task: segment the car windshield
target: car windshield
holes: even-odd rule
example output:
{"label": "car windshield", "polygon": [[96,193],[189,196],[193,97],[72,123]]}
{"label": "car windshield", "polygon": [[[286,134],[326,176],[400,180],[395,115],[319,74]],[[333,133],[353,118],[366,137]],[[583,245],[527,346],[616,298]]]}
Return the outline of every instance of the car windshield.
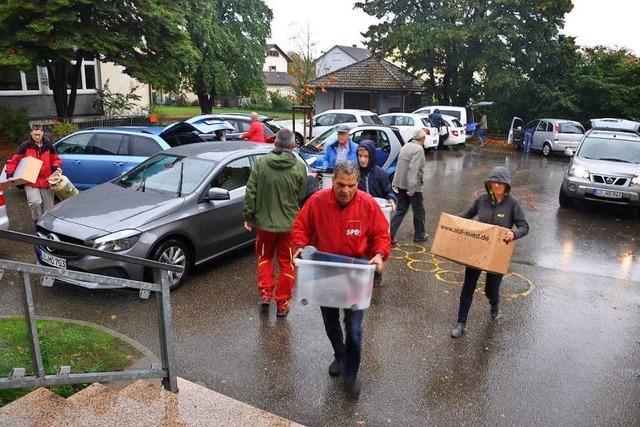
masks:
{"label": "car windshield", "polygon": [[326,146],[337,140],[337,132],[335,128],[330,128],[321,134],[312,139],[304,145],[303,149],[313,152],[319,152],[323,151]]}
{"label": "car windshield", "polygon": [[575,134],[585,134],[584,130],[581,125],[573,123],[560,123],[560,133]]}
{"label": "car windshield", "polygon": [[275,121],[271,119],[268,119],[263,121],[264,125],[266,125],[272,132],[277,133],[282,127],[280,124]]}
{"label": "car windshield", "polygon": [[373,115],[369,115],[365,116],[364,114],[361,118],[362,118],[363,123],[368,124],[383,124],[382,120],[376,115],[375,114]]}
{"label": "car windshield", "polygon": [[216,166],[217,162],[165,154],[159,154],[142,163],[138,166],[112,182],[121,187],[141,192],[152,192],[181,197],[191,193],[195,190]]}
{"label": "car windshield", "polygon": [[579,153],[579,157],[587,159],[613,161],[618,162],[640,164],[640,141],[636,140],[596,138],[587,138],[582,142]]}

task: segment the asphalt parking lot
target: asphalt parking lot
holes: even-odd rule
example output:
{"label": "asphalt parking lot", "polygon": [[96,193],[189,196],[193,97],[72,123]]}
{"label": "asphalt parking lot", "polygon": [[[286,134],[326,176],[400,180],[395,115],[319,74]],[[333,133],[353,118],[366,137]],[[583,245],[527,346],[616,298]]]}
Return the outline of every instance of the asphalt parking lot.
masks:
{"label": "asphalt parking lot", "polygon": [[[365,315],[361,397],[356,403],[345,399],[339,379],[328,378],[327,368],[333,357],[318,308],[295,306],[286,319],[276,319],[274,306],[270,315],[259,314],[256,286],[255,260],[249,248],[197,269],[190,280],[171,295],[180,375],[219,392],[306,425],[352,425],[358,422],[376,425],[640,425],[640,397],[640,264],[638,257],[640,226],[630,210],[577,204],[572,210],[559,209],[557,196],[567,158],[544,158],[538,154],[525,155],[502,149],[465,148],[429,154],[425,178],[425,202],[427,210],[427,231],[432,235],[439,212],[462,212],[483,189],[483,180],[494,165],[506,164],[512,175],[514,195],[520,199],[531,226],[530,235],[517,243],[510,274],[503,281],[503,318],[496,322],[489,321],[489,307],[482,293],[476,293],[465,336],[457,341],[448,337],[456,318],[462,267],[432,258],[428,245],[412,245],[410,214],[397,237],[400,242],[385,270],[385,285],[375,290],[372,306]],[[154,302],[123,291],[94,291],[58,284],[52,288],[36,287],[35,296],[38,314],[91,321],[121,332],[158,352]],[[10,188],[5,195],[13,230],[33,231],[22,193]],[[21,313],[20,289],[12,275],[1,280],[0,315]],[[31,247],[0,242],[0,257],[25,261],[34,260]]]}

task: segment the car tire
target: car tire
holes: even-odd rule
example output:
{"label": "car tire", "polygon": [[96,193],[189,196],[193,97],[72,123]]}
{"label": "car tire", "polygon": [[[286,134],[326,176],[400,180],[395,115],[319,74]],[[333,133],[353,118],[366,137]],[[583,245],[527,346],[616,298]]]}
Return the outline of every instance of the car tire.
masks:
{"label": "car tire", "polygon": [[559,193],[559,203],[560,207],[565,208],[570,208],[571,206],[571,199],[564,191],[562,187],[561,186]]}
{"label": "car tire", "polygon": [[542,154],[546,157],[550,156],[552,153],[552,149],[551,145],[547,142],[543,144],[542,150]]}
{"label": "car tire", "polygon": [[152,259],[156,261],[174,265],[179,265],[184,268],[183,273],[169,272],[170,284],[170,290],[174,290],[181,286],[190,274],[193,262],[193,254],[191,249],[188,244],[181,240],[175,239],[170,239],[161,243],[153,252]]}
{"label": "car tire", "polygon": [[295,135],[295,142],[298,147],[302,147],[304,144],[304,139],[302,135],[296,132]]}

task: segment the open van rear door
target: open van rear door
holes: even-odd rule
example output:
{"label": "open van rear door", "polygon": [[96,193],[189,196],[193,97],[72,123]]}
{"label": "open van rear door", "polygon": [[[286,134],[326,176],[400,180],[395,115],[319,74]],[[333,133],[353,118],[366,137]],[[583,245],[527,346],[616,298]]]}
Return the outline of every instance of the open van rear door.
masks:
{"label": "open van rear door", "polygon": [[523,141],[523,120],[518,117],[513,117],[511,125],[509,130],[508,139],[508,144],[514,145],[516,149],[522,145]]}

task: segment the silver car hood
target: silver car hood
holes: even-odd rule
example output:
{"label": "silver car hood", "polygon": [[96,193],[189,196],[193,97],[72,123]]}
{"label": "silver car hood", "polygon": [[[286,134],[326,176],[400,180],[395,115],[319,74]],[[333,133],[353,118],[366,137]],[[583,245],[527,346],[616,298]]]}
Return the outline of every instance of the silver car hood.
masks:
{"label": "silver car hood", "polygon": [[111,183],[105,183],[84,192],[59,204],[41,219],[40,225],[52,231],[57,231],[56,224],[62,221],[83,226],[77,230],[81,235],[62,233],[84,240],[95,237],[87,235],[99,230],[109,233],[127,229],[143,229],[145,225],[168,215],[180,209],[184,203],[184,198],[171,197],[151,192],[141,192],[123,188]]}
{"label": "silver car hood", "polygon": [[640,165],[638,164],[601,160],[588,159],[577,157],[574,160],[573,165],[575,166],[579,165],[584,167],[592,174],[622,176],[629,176],[640,175]]}

